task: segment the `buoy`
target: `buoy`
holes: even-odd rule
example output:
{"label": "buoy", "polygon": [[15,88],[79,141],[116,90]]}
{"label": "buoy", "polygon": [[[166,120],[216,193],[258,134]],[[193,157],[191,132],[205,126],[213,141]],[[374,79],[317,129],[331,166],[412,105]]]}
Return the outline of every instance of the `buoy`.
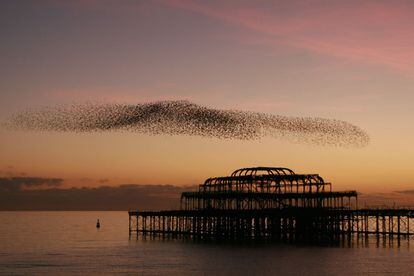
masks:
{"label": "buoy", "polygon": [[96,228],[100,228],[100,223],[99,218],[97,221]]}

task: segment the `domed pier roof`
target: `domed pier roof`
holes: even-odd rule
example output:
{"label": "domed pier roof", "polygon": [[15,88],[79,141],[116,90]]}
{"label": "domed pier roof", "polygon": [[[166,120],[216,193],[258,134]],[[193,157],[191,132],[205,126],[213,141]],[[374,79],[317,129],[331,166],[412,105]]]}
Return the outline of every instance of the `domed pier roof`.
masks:
{"label": "domed pier roof", "polygon": [[246,176],[267,175],[294,175],[295,173],[291,169],[280,167],[252,167],[248,168],[243,168],[235,170],[231,175],[232,177],[241,176]]}

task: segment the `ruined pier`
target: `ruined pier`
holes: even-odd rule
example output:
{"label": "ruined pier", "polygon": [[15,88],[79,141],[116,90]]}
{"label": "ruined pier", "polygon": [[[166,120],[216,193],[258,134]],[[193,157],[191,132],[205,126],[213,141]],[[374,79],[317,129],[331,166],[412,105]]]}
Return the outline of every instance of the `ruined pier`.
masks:
{"label": "ruined pier", "polygon": [[414,229],[409,226],[413,225],[414,210],[390,208],[386,209],[358,209],[357,191],[332,191],[332,184],[326,182],[317,174],[297,174],[286,168],[260,167],[238,169],[229,176],[208,179],[194,192],[183,192],[181,198],[181,206],[179,210],[149,211],[129,210],[129,233],[139,235],[154,235],[180,237],[187,237],[195,239],[239,240],[309,240],[318,239],[337,240],[346,235],[371,235],[395,237],[414,235]]}

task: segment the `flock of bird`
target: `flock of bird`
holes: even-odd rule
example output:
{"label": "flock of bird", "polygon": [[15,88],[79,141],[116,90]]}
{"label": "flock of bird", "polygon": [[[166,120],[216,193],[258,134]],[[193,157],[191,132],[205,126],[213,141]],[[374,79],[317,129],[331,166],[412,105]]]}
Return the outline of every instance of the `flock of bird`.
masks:
{"label": "flock of bird", "polygon": [[152,135],[191,135],[211,138],[226,139],[252,140],[267,137],[272,137],[301,143],[350,147],[361,147],[369,144],[369,137],[365,131],[356,126],[344,121],[330,119],[306,117],[292,117],[255,112],[216,109],[200,106],[187,101],[162,101],[153,103],[131,104],[105,103],[89,103],[48,106],[24,110],[11,116],[7,123],[8,127],[19,130],[73,132],[128,131]]}

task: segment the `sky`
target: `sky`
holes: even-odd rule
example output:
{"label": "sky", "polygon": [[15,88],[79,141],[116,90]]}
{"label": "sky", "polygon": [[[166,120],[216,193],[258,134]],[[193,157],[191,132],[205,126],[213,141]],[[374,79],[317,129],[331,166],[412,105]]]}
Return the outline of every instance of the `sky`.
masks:
{"label": "sky", "polygon": [[179,186],[201,184],[207,177],[228,175],[237,168],[252,166],[283,166],[300,173],[318,173],[336,189],[357,190],[367,194],[414,190],[414,145],[413,110],[414,94],[414,3],[410,1],[198,1],[189,0],[155,1],[10,1],[0,1],[0,119],[5,120],[14,113],[31,107],[90,102],[144,103],[162,100],[187,100],[209,108],[234,109],[290,116],[319,117],[344,120],[365,129],[370,137],[370,144],[362,148],[348,148],[302,144],[267,137],[253,141],[229,140],[191,136],[145,135],[131,132],[73,133],[13,131],[0,128],[0,177],[25,177],[57,180],[60,188],[112,186],[127,184],[168,184]]}

